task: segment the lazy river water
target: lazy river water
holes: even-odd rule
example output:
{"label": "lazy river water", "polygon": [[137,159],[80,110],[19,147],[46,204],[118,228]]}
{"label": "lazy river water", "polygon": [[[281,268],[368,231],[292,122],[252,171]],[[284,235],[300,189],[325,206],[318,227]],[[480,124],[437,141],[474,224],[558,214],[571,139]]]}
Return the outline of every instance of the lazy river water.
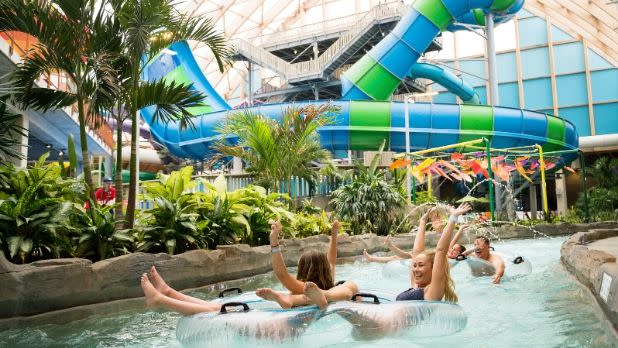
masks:
{"label": "lazy river water", "polygon": [[[588,293],[560,264],[560,246],[565,237],[508,241],[496,245],[497,249],[520,255],[532,262],[532,273],[512,279],[507,278],[499,285],[492,285],[489,277],[474,278],[470,274],[469,268],[464,264],[454,267],[452,272],[460,304],[468,316],[466,328],[454,335],[427,337],[391,337],[370,341],[357,341],[351,334],[351,325],[335,315],[323,318],[311,324],[302,336],[293,341],[281,342],[282,346],[307,347],[503,347],[615,347],[617,343],[594,309],[596,305]],[[179,347],[180,343],[176,338],[176,325],[180,316],[174,313],[144,310],[130,311],[113,315],[93,317],[64,325],[47,325],[0,332],[0,347],[125,347]],[[383,265],[363,262],[359,259],[353,263],[338,265],[337,279],[353,279],[364,289],[378,289],[390,291],[401,291],[409,288],[409,277],[385,277],[382,273]],[[242,286],[247,291],[278,284],[270,273],[244,280]],[[212,299],[224,285],[218,284],[192,293],[198,297]],[[273,342],[254,339],[252,346],[273,346]]]}

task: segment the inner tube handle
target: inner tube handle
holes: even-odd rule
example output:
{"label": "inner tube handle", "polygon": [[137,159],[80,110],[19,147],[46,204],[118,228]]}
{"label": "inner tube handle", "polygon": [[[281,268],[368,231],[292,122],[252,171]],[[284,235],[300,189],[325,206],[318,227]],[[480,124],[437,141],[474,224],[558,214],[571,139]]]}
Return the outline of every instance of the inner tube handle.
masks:
{"label": "inner tube handle", "polygon": [[231,287],[233,288],[228,288],[221,291],[218,296],[219,298],[223,298],[225,294],[225,293],[235,291],[237,291],[238,294],[240,294],[243,292],[241,288],[237,287]]}
{"label": "inner tube handle", "polygon": [[220,314],[224,314],[228,313],[227,308],[228,307],[237,307],[242,306],[243,308],[243,312],[246,312],[250,310],[249,306],[246,303],[242,302],[230,302],[222,305],[220,310]]}
{"label": "inner tube handle", "polygon": [[522,256],[517,256],[513,261],[514,264],[519,264],[524,262],[524,260]]}
{"label": "inner tube handle", "polygon": [[336,286],[344,284],[346,281],[344,280],[342,280],[337,282],[336,281],[335,286]]}
{"label": "inner tube handle", "polygon": [[369,298],[373,299],[373,303],[376,304],[380,304],[380,302],[377,296],[373,294],[367,293],[357,293],[352,296],[351,301],[355,301],[357,297],[364,298]]}

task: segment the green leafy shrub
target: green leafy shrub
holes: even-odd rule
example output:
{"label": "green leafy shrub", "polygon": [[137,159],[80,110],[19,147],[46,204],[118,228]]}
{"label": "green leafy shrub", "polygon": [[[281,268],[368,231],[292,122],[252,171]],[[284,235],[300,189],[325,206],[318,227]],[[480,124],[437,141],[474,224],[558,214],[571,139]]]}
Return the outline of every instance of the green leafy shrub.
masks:
{"label": "green leafy shrub", "polygon": [[210,237],[204,234],[204,230],[210,221],[206,220],[198,221],[200,217],[199,210],[199,199],[197,194],[189,192],[197,183],[191,179],[193,167],[185,167],[179,171],[175,171],[168,175],[160,175],[158,182],[150,182],[143,185],[145,193],[143,197],[154,202],[154,208],[146,211],[141,211],[139,221],[141,225],[136,236],[136,247],[137,251],[166,252],[170,254],[180,253],[189,250],[206,247]]}
{"label": "green leafy shrub", "polygon": [[[618,190],[599,187],[594,187],[588,191],[588,207],[591,220],[596,221],[615,220],[615,211],[618,207]],[[583,195],[580,195],[576,205],[579,211],[584,211],[584,202]]]}
{"label": "green leafy shrub", "polygon": [[405,200],[401,192],[400,187],[390,182],[386,179],[384,171],[378,170],[377,166],[382,150],[380,148],[380,153],[374,157],[370,166],[366,167],[361,163],[355,162],[354,178],[351,183],[344,185],[332,193],[330,204],[333,208],[333,213],[336,218],[350,222],[352,234],[375,233],[386,236],[396,223],[397,217],[402,213],[398,210],[404,206]]}
{"label": "green leafy shrub", "polygon": [[72,222],[72,230],[75,235],[74,242],[77,246],[76,252],[77,256],[91,259],[93,261],[97,261],[112,257],[129,253],[132,248],[133,242],[133,237],[128,230],[116,230],[115,221],[111,213],[114,209],[116,205],[102,206],[98,205],[95,201],[90,200],[90,209],[85,209],[80,206],[74,206],[74,213],[71,218]]}
{"label": "green leafy shrub", "polygon": [[44,164],[48,154],[44,154],[32,167],[19,170],[9,166],[2,169],[3,173],[8,175],[4,176],[2,190],[3,200],[0,200],[0,246],[11,261],[24,263],[32,260],[73,255],[74,249],[68,233],[70,228],[70,216],[74,207],[74,202],[80,202],[85,192],[85,184],[79,179],[62,179],[60,167],[56,164]]}

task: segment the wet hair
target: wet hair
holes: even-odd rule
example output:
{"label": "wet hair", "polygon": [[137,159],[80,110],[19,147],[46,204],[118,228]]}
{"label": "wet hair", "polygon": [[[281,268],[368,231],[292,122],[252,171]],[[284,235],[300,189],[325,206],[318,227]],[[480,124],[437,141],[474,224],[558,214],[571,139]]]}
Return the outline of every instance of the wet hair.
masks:
{"label": "wet hair", "polygon": [[485,242],[485,244],[489,246],[490,244],[490,240],[485,236],[484,236],[480,235],[482,236],[478,236],[474,239],[476,240],[481,239]]}
{"label": "wet hair", "polygon": [[[459,300],[455,292],[455,286],[450,274],[450,267],[449,262],[445,260],[444,265],[444,275],[445,273],[444,282],[445,282],[444,287],[444,294],[443,299],[449,302],[455,303]],[[425,251],[420,254],[425,254],[429,259],[431,263],[432,269],[433,270],[434,261],[435,257],[435,251],[427,252]]]}
{"label": "wet hair", "polygon": [[297,280],[305,282],[309,281],[315,283],[321,290],[327,290],[335,286],[334,285],[331,267],[327,257],[326,253],[313,250],[309,250],[302,254],[298,262]]}

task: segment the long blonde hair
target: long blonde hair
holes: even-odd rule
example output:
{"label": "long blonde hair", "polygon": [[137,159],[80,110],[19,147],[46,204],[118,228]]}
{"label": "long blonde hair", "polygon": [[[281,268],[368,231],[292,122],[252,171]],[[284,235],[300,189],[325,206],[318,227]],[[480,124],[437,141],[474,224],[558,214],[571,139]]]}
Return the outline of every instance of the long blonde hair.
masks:
{"label": "long blonde hair", "polygon": [[[450,272],[450,265],[445,255],[444,265],[445,279],[444,289],[444,294],[443,299],[449,302],[455,303],[459,300],[455,292],[455,285],[451,277]],[[424,251],[423,254],[427,255],[432,265],[432,269],[433,269],[436,252],[434,251]]]}

